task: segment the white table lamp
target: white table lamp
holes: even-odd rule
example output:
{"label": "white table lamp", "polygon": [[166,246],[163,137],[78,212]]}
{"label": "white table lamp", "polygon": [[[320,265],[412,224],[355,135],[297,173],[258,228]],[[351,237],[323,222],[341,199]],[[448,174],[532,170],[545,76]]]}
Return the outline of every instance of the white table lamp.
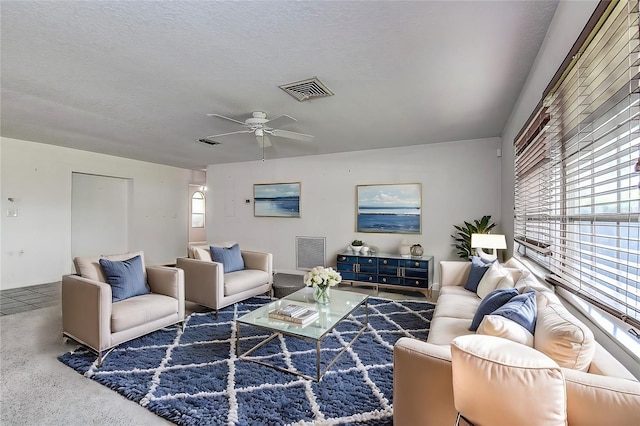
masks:
{"label": "white table lamp", "polygon": [[[472,234],[471,239],[471,248],[476,248],[477,250],[478,256],[485,260],[492,261],[497,259],[497,249],[506,249],[507,247],[505,235],[497,234]],[[493,249],[493,253],[491,254],[486,253],[481,249]]]}

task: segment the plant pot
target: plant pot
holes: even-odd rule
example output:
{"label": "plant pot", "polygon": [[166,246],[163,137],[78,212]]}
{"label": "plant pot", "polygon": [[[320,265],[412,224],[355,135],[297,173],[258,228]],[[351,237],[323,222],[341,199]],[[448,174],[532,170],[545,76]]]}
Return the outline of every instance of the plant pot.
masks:
{"label": "plant pot", "polygon": [[356,253],[360,253],[361,250],[363,246],[355,246],[351,245],[350,247],[353,252]]}

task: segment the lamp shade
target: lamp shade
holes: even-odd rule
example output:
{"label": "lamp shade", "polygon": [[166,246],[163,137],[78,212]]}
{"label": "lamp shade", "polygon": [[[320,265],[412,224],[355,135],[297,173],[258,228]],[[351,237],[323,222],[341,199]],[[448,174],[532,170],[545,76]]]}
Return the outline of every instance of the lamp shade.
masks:
{"label": "lamp shade", "polygon": [[497,234],[472,234],[471,239],[471,247],[474,248],[501,249],[506,249],[507,247],[505,235]]}

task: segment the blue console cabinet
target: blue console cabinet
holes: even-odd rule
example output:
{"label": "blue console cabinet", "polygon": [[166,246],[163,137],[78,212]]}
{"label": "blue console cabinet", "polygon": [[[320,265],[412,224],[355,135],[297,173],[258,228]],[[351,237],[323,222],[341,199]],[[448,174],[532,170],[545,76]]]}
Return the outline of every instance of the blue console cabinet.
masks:
{"label": "blue console cabinet", "polygon": [[422,292],[426,297],[430,297],[433,280],[433,256],[412,257],[381,253],[373,254],[359,254],[348,251],[337,255],[337,269],[343,280],[349,282],[353,285],[365,285],[377,287],[392,288]]}

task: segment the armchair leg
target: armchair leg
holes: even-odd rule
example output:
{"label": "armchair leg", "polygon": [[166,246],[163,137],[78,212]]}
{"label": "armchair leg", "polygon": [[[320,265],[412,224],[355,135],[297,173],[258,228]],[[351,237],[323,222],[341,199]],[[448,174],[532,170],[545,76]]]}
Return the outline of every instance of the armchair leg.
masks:
{"label": "armchair leg", "polygon": [[458,412],[454,426],[475,426],[459,412]]}
{"label": "armchair leg", "polygon": [[104,360],[115,348],[116,347],[112,348],[111,348],[106,351],[102,352],[103,351],[98,351],[98,357],[97,359],[98,363],[97,368],[101,368]]}

